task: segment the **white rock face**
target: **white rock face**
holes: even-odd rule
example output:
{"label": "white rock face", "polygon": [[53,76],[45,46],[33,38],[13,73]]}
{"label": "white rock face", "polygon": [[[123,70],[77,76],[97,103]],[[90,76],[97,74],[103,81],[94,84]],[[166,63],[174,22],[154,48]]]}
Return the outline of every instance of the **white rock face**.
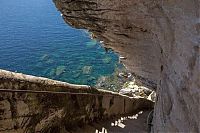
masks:
{"label": "white rock face", "polygon": [[120,54],[123,58],[121,60],[132,73],[134,73],[137,78],[136,82],[140,82],[149,86],[157,88],[157,95],[156,104],[154,112],[153,128],[153,132],[200,132],[200,79],[199,81],[200,73],[200,0],[170,0],[166,1],[156,0],[128,0],[124,1],[120,0],[84,0],[80,1],[64,0],[54,0],[57,7],[61,12],[65,21],[76,28],[86,28],[90,31],[93,32],[95,37],[104,42],[104,47],[111,48]]}
{"label": "white rock face", "polygon": [[134,83],[136,82],[132,82],[133,81],[129,82],[126,82],[123,87],[119,92],[120,94],[127,95],[133,97],[137,97],[135,98],[140,97],[142,97],[152,101],[155,102],[156,96],[156,95],[155,91],[153,91],[143,86],[139,86]]}
{"label": "white rock face", "polygon": [[150,92],[152,93],[148,96],[147,100],[148,99],[154,102],[156,101],[156,94],[154,90],[153,92]]}

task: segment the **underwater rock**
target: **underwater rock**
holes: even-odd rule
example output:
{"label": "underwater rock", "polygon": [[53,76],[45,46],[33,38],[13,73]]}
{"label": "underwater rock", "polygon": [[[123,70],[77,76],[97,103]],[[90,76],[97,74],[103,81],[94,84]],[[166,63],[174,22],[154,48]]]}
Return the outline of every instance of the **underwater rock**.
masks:
{"label": "underwater rock", "polygon": [[42,62],[41,64],[42,66],[42,63],[51,64],[55,63],[54,62],[54,60],[50,58],[51,57],[47,54],[43,55],[40,59],[41,63]]}
{"label": "underwater rock", "polygon": [[90,74],[92,71],[92,66],[84,66],[82,69],[82,73],[85,74]]}
{"label": "underwater rock", "polygon": [[50,56],[48,54],[44,54],[40,59],[40,60],[45,61],[49,60]]}
{"label": "underwater rock", "polygon": [[44,62],[48,64],[53,64],[54,62],[54,60],[50,59],[49,59]]}
{"label": "underwater rock", "polygon": [[107,79],[107,77],[106,76],[102,76],[98,78],[96,85],[97,88],[101,87],[105,87],[105,83]]}
{"label": "underwater rock", "polygon": [[66,71],[66,67],[64,66],[58,66],[56,69],[56,73],[55,71],[57,77],[58,76],[59,76]]}
{"label": "underwater rock", "polygon": [[48,68],[46,69],[44,69],[43,74],[45,75],[49,73],[50,69]]}
{"label": "underwater rock", "polygon": [[40,68],[41,68],[42,65],[43,67],[43,63],[42,62],[38,62],[35,66],[35,67]]}
{"label": "underwater rock", "polygon": [[87,77],[87,82],[93,82],[97,79],[96,78],[92,76],[88,78]]}
{"label": "underwater rock", "polygon": [[106,53],[104,50],[103,52],[99,52],[100,54],[105,55]]}
{"label": "underwater rock", "polygon": [[107,57],[102,60],[104,62],[102,63],[109,64],[111,62],[112,58],[111,57]]}
{"label": "underwater rock", "polygon": [[77,78],[82,74],[79,72],[76,73],[72,75],[73,78]]}
{"label": "underwater rock", "polygon": [[52,76],[50,77],[55,76],[55,72],[56,74],[55,70],[56,71],[53,67],[53,70],[52,68],[49,74],[49,76]]}
{"label": "underwater rock", "polygon": [[118,74],[123,72],[124,73],[128,73],[126,72],[127,70],[123,67],[118,67],[116,64],[114,71],[112,75],[107,75],[101,76],[97,79],[95,87],[96,86],[97,88],[104,89],[108,89],[116,92],[120,92],[118,91],[121,90],[126,82],[128,83],[126,84],[130,83],[126,81],[135,81],[135,79],[133,77],[129,79],[123,77],[119,77]]}
{"label": "underwater rock", "polygon": [[92,40],[92,41],[86,43],[86,45],[89,49],[90,48],[94,47],[97,43],[97,41],[96,40]]}

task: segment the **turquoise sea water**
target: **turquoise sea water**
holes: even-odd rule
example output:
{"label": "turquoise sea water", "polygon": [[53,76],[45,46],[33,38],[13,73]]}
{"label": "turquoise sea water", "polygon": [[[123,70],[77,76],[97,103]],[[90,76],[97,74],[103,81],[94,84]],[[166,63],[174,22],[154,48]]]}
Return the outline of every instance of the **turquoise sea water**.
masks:
{"label": "turquoise sea water", "polygon": [[106,53],[104,49],[100,46],[99,42],[90,39],[89,33],[85,30],[72,28],[65,23],[54,6],[52,0],[0,0],[0,69],[3,69],[20,72],[33,75],[47,77],[53,79],[70,82],[71,83],[94,85],[96,80],[101,76],[109,75],[113,73],[116,66],[118,66],[118,57],[115,53],[111,52]]}

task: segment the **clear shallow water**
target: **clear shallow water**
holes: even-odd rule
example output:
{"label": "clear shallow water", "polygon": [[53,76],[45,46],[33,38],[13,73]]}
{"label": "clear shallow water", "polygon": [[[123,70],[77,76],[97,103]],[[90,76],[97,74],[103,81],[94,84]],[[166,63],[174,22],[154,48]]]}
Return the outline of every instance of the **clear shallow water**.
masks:
{"label": "clear shallow water", "polygon": [[115,68],[119,66],[118,61],[118,57],[115,53],[111,52],[106,53],[104,49],[99,44],[96,40],[91,40],[89,34],[84,30],[80,30],[72,28],[64,23],[59,13],[54,6],[52,0],[1,0],[0,3],[0,69],[4,69],[39,76],[41,76],[77,84],[87,84],[94,85],[98,77],[112,74]]}

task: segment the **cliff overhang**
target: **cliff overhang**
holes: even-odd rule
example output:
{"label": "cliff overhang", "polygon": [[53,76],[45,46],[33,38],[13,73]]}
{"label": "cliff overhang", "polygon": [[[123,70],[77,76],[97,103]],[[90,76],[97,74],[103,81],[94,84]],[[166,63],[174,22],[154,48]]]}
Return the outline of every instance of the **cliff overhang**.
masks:
{"label": "cliff overhang", "polygon": [[199,106],[200,102],[200,88],[199,75],[200,71],[199,63],[200,43],[199,39],[200,33],[200,2],[197,0],[190,1],[186,0],[181,1],[177,0],[164,1],[154,0],[128,0],[124,1],[118,0],[111,1],[105,0],[54,0],[55,5],[62,14],[65,21],[72,26],[78,28],[85,28],[92,32],[96,38],[104,42],[104,47],[110,48],[117,52],[124,57],[122,61],[128,69],[137,77],[138,81],[157,89],[157,98],[154,113],[154,121],[153,132],[200,132],[199,122],[200,120],[199,114],[200,110]]}

